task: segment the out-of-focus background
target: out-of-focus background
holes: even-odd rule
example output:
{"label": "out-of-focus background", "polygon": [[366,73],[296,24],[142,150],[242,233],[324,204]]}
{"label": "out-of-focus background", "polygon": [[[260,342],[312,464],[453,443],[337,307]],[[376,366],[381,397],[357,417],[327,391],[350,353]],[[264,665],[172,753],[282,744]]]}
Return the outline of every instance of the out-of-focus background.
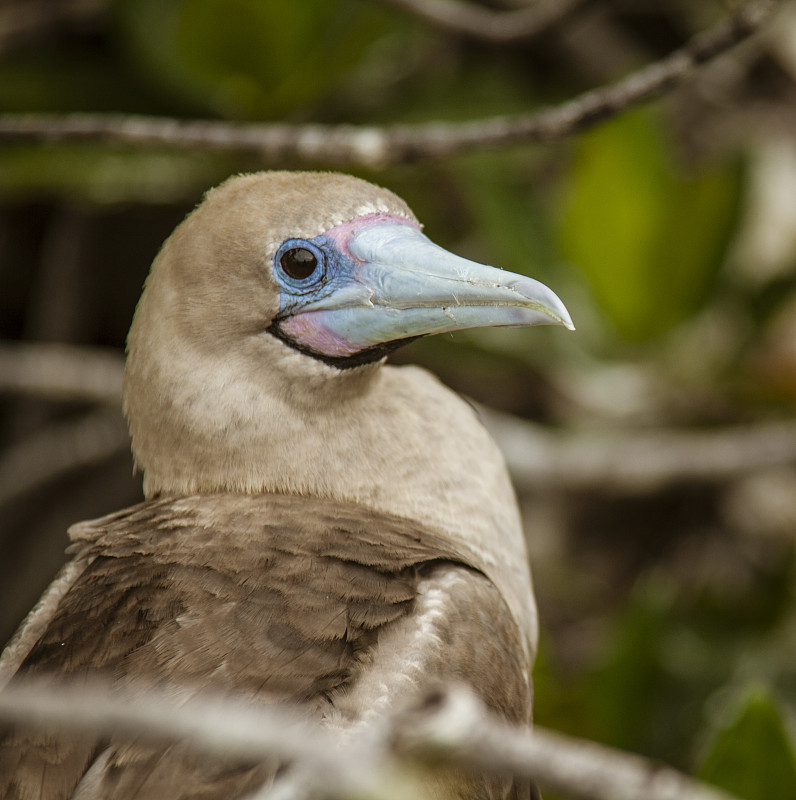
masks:
{"label": "out-of-focus background", "polygon": [[[536,680],[536,720],[542,724],[662,759],[752,799],[796,797],[793,738],[796,707],[796,229],[796,4],[784,3],[763,33],[716,60],[667,97],[556,144],[520,145],[374,170],[347,170],[389,187],[408,200],[434,241],[464,256],[534,276],[550,285],[567,303],[578,329],[484,330],[419,340],[391,360],[424,364],[455,389],[500,414],[484,413],[507,452],[524,511],[542,624]],[[3,0],[0,4],[0,113],[97,111],[212,119],[371,124],[481,118],[555,104],[661,58],[727,14],[734,3],[680,0],[584,0],[532,38],[496,44],[452,32],[384,0]],[[233,173],[262,168],[330,168],[326,163],[272,162],[191,150],[97,144],[17,144],[0,146],[0,636],[6,640],[64,560],[67,525],[140,500],[116,397],[125,335],[148,268],[162,241],[209,187]],[[61,343],[75,348],[18,349],[19,343]]]}

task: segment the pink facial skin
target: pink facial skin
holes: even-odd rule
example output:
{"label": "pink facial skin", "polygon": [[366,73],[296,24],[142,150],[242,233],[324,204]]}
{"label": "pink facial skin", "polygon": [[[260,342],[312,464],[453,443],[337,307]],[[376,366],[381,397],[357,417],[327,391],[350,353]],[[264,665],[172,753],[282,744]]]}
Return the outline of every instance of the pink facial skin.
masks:
{"label": "pink facial skin", "polygon": [[284,320],[280,326],[283,332],[295,341],[299,342],[315,351],[331,357],[343,357],[352,355],[361,349],[361,345],[349,342],[342,338],[337,334],[323,326],[322,320],[325,312],[319,311],[296,314]]}
{"label": "pink facial skin", "polygon": [[332,242],[342,254],[349,258],[354,258],[349,249],[349,243],[355,234],[364,228],[380,224],[400,224],[422,230],[422,226],[418,223],[401,215],[386,213],[375,213],[360,217],[337,226],[321,234]]}

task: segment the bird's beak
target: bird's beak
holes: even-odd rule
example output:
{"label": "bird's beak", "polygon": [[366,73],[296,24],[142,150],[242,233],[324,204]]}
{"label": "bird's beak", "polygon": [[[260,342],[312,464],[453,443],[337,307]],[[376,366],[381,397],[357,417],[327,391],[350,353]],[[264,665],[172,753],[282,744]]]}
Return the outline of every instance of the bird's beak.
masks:
{"label": "bird's beak", "polygon": [[431,334],[479,327],[506,326],[516,327],[552,324],[574,329],[569,313],[555,293],[534,279],[470,261],[452,254],[431,242],[414,224],[380,220],[361,225],[346,225],[344,231],[328,231],[329,236],[353,266],[343,280],[335,279],[335,290],[314,298],[281,322],[282,332],[312,350],[333,357],[344,357],[381,344]]}

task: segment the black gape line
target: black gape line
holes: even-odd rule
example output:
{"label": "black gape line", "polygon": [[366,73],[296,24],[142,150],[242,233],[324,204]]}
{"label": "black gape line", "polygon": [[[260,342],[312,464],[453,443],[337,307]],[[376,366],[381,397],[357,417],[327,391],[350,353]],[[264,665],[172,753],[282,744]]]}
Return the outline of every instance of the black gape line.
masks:
{"label": "black gape line", "polygon": [[281,319],[274,319],[266,331],[290,347],[302,353],[341,370],[349,369],[379,361],[392,352],[426,335],[424,334],[390,341],[370,346],[348,356],[331,356],[324,354],[296,341],[284,332],[281,327]]}

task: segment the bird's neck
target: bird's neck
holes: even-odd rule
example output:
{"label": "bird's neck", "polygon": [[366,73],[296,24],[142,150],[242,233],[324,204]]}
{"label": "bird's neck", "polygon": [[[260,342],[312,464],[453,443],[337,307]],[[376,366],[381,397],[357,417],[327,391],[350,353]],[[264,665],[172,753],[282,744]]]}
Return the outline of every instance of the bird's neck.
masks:
{"label": "bird's neck", "polygon": [[[222,361],[193,360],[191,372],[175,371],[172,351],[169,371],[136,376],[135,384],[149,386],[148,401],[127,397],[136,462],[143,471],[146,496],[192,494],[206,492],[277,492],[346,500],[411,519],[445,533],[456,543],[471,550],[480,562],[504,574],[506,597],[520,616],[529,592],[525,550],[517,508],[503,459],[472,408],[422,368],[373,366],[328,374],[329,367],[318,363],[318,381],[305,374],[300,381],[290,382],[295,369],[273,370],[266,377],[242,380],[240,366]],[[520,620],[535,639],[535,619]],[[288,358],[307,359],[303,354],[289,353]],[[157,390],[153,384],[168,382]]]}

